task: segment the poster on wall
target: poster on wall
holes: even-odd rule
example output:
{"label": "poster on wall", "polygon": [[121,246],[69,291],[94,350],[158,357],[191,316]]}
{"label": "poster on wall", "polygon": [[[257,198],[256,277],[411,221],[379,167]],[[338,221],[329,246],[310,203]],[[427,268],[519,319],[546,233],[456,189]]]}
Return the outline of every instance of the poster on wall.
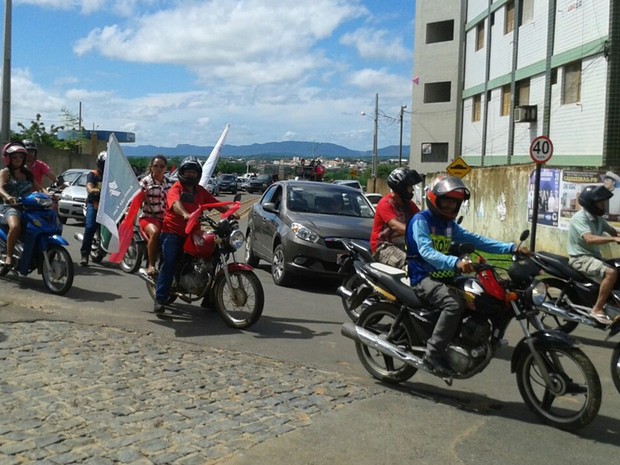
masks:
{"label": "poster on wall", "polygon": [[[557,169],[542,168],[540,175],[540,185],[538,203],[538,214],[537,225],[558,226],[560,202],[560,180],[561,170]],[[528,193],[528,221],[531,222],[533,217],[534,203],[535,177],[535,169],[530,174]]]}

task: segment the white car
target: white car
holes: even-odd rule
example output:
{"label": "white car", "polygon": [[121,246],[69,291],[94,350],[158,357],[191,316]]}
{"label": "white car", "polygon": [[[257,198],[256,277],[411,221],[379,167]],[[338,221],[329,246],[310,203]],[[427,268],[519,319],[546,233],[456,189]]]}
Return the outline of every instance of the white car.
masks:
{"label": "white car", "polygon": [[342,185],[346,186],[351,187],[360,191],[364,191],[359,181],[355,180],[336,180],[332,182],[335,184]]}
{"label": "white car", "polygon": [[[92,170],[84,169],[81,174],[73,179],[72,183],[67,186],[61,193],[58,203],[58,215],[61,223],[65,224],[68,218],[72,218],[79,221],[84,221],[84,208],[87,196],[86,187],[88,173]],[[66,179],[63,172],[63,178]]]}

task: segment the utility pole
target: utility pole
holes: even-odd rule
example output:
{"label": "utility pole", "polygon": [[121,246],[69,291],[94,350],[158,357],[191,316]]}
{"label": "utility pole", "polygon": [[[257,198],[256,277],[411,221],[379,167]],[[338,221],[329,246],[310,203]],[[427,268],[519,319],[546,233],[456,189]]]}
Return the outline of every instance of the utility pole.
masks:
{"label": "utility pole", "polygon": [[399,153],[399,161],[398,166],[401,167],[402,165],[402,159],[403,137],[403,115],[404,111],[407,106],[405,105],[401,105],[400,112],[400,132]]}
{"label": "utility pole", "polygon": [[10,142],[10,119],[11,115],[10,111],[11,99],[11,50],[12,46],[11,42],[12,32],[12,0],[6,0],[5,5],[4,45],[3,60],[2,91],[2,101],[0,133],[0,142],[3,144]]}
{"label": "utility pole", "polygon": [[378,101],[379,97],[377,92],[375,100],[374,126],[373,139],[373,151],[372,168],[373,188],[373,192],[376,192],[377,179],[378,163],[378,150],[377,143],[378,121]]}

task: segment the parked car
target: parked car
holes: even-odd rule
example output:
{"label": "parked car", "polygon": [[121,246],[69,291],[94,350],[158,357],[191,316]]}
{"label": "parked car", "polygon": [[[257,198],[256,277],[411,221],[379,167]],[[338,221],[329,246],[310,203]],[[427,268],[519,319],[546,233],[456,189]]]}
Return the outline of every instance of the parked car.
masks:
{"label": "parked car", "polygon": [[212,195],[216,196],[220,195],[220,191],[219,184],[216,178],[211,178],[207,181],[207,185],[206,187],[207,191],[211,193]]}
{"label": "parked car", "polygon": [[255,175],[248,177],[244,177],[242,180],[241,186],[241,190],[247,191],[250,181],[256,177]]}
{"label": "parked car", "polygon": [[236,175],[232,174],[222,174],[218,176],[217,180],[219,187],[219,192],[229,192],[233,194],[237,194],[237,182]]}
{"label": "parked car", "polygon": [[250,180],[246,188],[247,193],[264,193],[267,189],[273,182],[273,178],[272,175],[266,174],[261,174]]}
{"label": "parked car", "polygon": [[363,191],[363,189],[359,181],[355,180],[336,180],[332,182],[335,184],[342,185],[354,188],[354,189],[358,189],[359,191]]}
{"label": "parked car", "polygon": [[382,194],[376,193],[366,193],[365,195],[368,200],[369,200],[373,207],[374,208],[376,209],[376,206],[383,196]]}
{"label": "parked car", "polygon": [[86,202],[87,194],[86,190],[87,176],[91,170],[86,169],[82,169],[77,177],[74,176],[74,171],[61,173],[66,185],[68,177],[74,180],[61,192],[58,204],[58,213],[60,221],[65,224],[69,218],[84,222],[84,207]]}
{"label": "parked car", "polygon": [[373,223],[374,210],[365,196],[358,190],[341,185],[308,181],[280,181],[271,185],[258,202],[254,204],[249,214],[246,235],[246,248],[245,261],[255,267],[261,259],[270,262],[273,281],[278,285],[289,285],[296,275],[338,277],[337,256],[345,251],[338,238],[344,238],[369,241]]}

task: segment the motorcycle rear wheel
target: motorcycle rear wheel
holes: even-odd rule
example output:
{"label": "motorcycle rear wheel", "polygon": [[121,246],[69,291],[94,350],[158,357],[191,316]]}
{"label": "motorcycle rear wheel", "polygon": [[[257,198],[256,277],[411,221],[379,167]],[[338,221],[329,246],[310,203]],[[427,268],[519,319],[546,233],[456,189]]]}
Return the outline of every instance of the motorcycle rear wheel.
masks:
{"label": "motorcycle rear wheel", "polygon": [[599,377],[594,366],[590,360],[580,349],[573,348],[547,347],[539,349],[538,353],[542,357],[556,388],[559,392],[554,394],[547,386],[531,352],[525,353],[516,364],[516,374],[519,391],[527,406],[546,424],[567,431],[575,431],[589,424],[596,416],[600,408],[602,391]]}
{"label": "motorcycle rear wheel", "polygon": [[612,380],[617,390],[620,394],[620,343],[616,345],[613,351],[610,364]]}
{"label": "motorcycle rear wheel", "polygon": [[[570,294],[563,296],[561,300],[559,296],[566,285],[564,281],[556,278],[544,278],[541,280],[547,287],[547,300],[554,303],[557,306],[570,312],[570,305],[565,301],[568,298],[574,301],[578,300],[578,297]],[[566,320],[556,316],[541,311],[540,316],[541,321],[546,328],[551,329],[556,329],[567,334],[576,329],[579,323],[577,322]]]}
{"label": "motorcycle rear wheel", "polygon": [[232,292],[226,282],[224,273],[220,273],[216,278],[213,288],[214,305],[217,311],[220,315],[227,326],[238,329],[247,329],[256,323],[262,314],[264,306],[264,291],[261,283],[258,277],[252,271],[246,270],[238,270],[229,273],[233,288]]}
{"label": "motorcycle rear wheel", "polygon": [[74,270],[72,258],[69,253],[65,248],[58,245],[53,245],[48,248],[47,253],[49,260],[49,267],[44,258],[42,262],[42,277],[44,284],[52,294],[63,295],[68,292],[72,285],[74,278]]}
{"label": "motorcycle rear wheel", "polygon": [[[356,342],[356,350],[361,363],[372,376],[384,382],[395,384],[403,382],[409,379],[417,372],[417,368],[382,353],[377,350]],[[361,327],[375,334],[386,337],[400,310],[397,306],[383,302],[379,302],[370,305],[362,311],[356,325]],[[419,337],[408,319],[404,318],[401,322],[395,337],[388,341],[395,344],[405,351],[410,351],[414,345],[422,345]]]}
{"label": "motorcycle rear wheel", "polygon": [[146,247],[139,234],[137,232],[133,234],[131,243],[125,254],[124,258],[120,263],[120,269],[126,273],[135,273],[140,267],[146,255]]}

